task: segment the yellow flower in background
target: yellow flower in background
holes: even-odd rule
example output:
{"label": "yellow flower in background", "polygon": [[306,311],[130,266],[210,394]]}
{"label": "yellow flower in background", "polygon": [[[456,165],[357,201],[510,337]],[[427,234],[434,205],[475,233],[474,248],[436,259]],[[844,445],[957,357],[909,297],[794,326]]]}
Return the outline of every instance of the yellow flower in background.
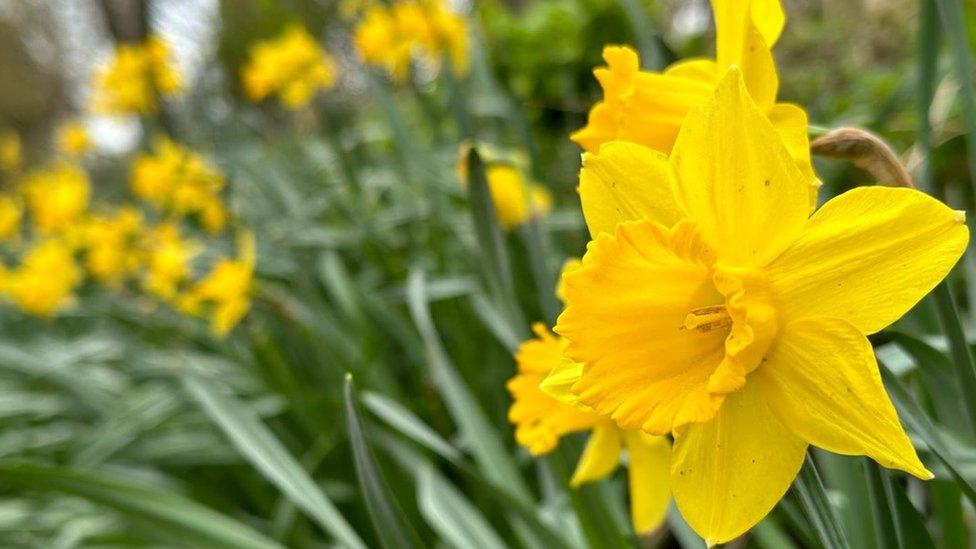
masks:
{"label": "yellow flower in background", "polygon": [[452,12],[440,1],[411,1],[395,2],[389,7],[378,5],[370,8],[354,31],[354,44],[365,64],[385,68],[395,81],[403,81],[409,74],[412,62],[416,56],[428,63],[438,65],[445,55],[450,60],[453,70],[460,75],[467,74],[469,67],[469,59],[467,27],[462,17]]}
{"label": "yellow flower in background", "polygon": [[227,218],[220,199],[220,194],[225,184],[224,178],[206,158],[182,145],[168,139],[161,139],[155,143],[152,153],[140,155],[133,163],[131,175],[131,189],[137,197],[168,213],[178,216],[197,214],[208,231],[217,232],[223,228]]}
{"label": "yellow flower in background", "polygon": [[317,42],[304,27],[296,25],[289,28],[277,38],[261,42],[252,47],[248,64],[242,69],[242,79],[247,96],[254,101],[260,101],[273,94],[278,94],[283,105],[294,110],[307,105],[317,91],[331,88],[335,83],[335,65],[330,56],[320,48]]}
{"label": "yellow flower in background", "polygon": [[150,36],[143,44],[123,44],[119,45],[112,60],[95,74],[95,95],[94,106],[96,111],[107,114],[154,114],[158,109],[158,96],[174,96],[182,90],[182,79],[173,61],[169,47],[163,39],[157,36]]}
{"label": "yellow flower in background", "polygon": [[16,237],[20,232],[20,225],[23,214],[23,210],[22,206],[17,200],[10,196],[6,195],[0,195],[0,240],[7,240]]}
{"label": "yellow flower in background", "polygon": [[198,244],[182,239],[177,224],[168,222],[151,229],[146,236],[145,246],[145,272],[143,286],[146,291],[166,301],[170,301],[177,297],[177,292],[181,284],[189,276],[191,260],[198,254]]}
{"label": "yellow flower in background", "polygon": [[18,134],[12,131],[7,131],[0,134],[0,169],[9,172],[14,172],[19,170],[22,164],[22,145],[21,140]]}
{"label": "yellow flower in background", "polygon": [[73,291],[81,281],[82,275],[75,262],[71,246],[57,239],[47,239],[37,243],[27,251],[20,266],[5,273],[0,277],[3,293],[7,296],[24,312],[32,315],[46,317],[50,316],[72,303],[74,299]]}
{"label": "yellow flower in background", "polygon": [[181,301],[181,309],[191,314],[198,314],[202,304],[210,304],[209,312],[212,330],[217,337],[224,337],[246,314],[250,308],[251,296],[253,285],[253,273],[256,260],[254,235],[249,232],[240,237],[238,259],[220,259],[207,276],[195,284]]}
{"label": "yellow flower in background", "polygon": [[516,355],[518,373],[506,384],[513,399],[508,416],[510,421],[516,425],[515,439],[535,456],[547,453],[554,449],[562,436],[574,432],[591,431],[591,435],[571,480],[574,487],[604,478],[612,474],[620,462],[622,450],[626,449],[628,456],[632,525],[638,534],[650,532],[661,524],[665,518],[670,497],[669,478],[670,443],[666,437],[648,435],[639,430],[622,431],[610,420],[594,413],[560,401],[546,393],[539,385],[557,366],[568,361],[562,356],[566,341],[555,338],[540,322],[532,327],[537,337],[522,343]]}
{"label": "yellow flower in background", "polygon": [[138,240],[142,230],[142,213],[133,207],[124,207],[110,215],[94,216],[88,220],[84,232],[85,266],[91,277],[106,284],[117,285],[126,277],[134,273],[140,264],[140,254],[138,248]]}
{"label": "yellow flower in background", "polygon": [[764,112],[750,97],[740,71],[732,69],[719,84],[712,99],[687,115],[670,156],[628,142],[611,142],[584,156],[580,188],[584,214],[593,238],[579,268],[564,275],[565,308],[555,330],[568,340],[566,355],[583,366],[571,386],[572,396],[623,428],[673,436],[671,488],[682,515],[710,544],[731,540],[761,520],[784,494],[802,464],[808,443],[844,455],[867,455],[881,464],[926,479],[933,477],[919,460],[885,392],[868,338],[899,318],[945,277],[965,249],[969,238],[962,214],[913,189],[880,187],[858,188],[840,195],[810,215],[808,181]]}
{"label": "yellow flower in background", "polygon": [[29,174],[22,183],[22,191],[35,228],[43,235],[75,229],[86,211],[90,194],[90,184],[87,174],[78,166],[66,162],[56,166]]}
{"label": "yellow flower in background", "polygon": [[57,130],[56,139],[57,149],[63,154],[70,156],[75,156],[86,152],[92,148],[92,143],[88,133],[84,126],[80,123],[76,121],[70,121],[61,125]]}
{"label": "yellow flower in background", "polygon": [[488,185],[498,220],[504,229],[510,229],[524,223],[533,217],[543,215],[549,212],[552,206],[552,200],[549,192],[544,186],[527,181],[521,170],[509,165],[500,164],[488,166],[486,170]]}
{"label": "yellow flower in background", "polygon": [[572,134],[570,138],[588,152],[599,152],[601,144],[612,141],[629,141],[669,154],[685,117],[691,108],[702,105],[709,100],[719,79],[732,64],[739,67],[751,95],[776,128],[797,164],[810,183],[811,203],[815,206],[819,182],[814,174],[810,158],[806,113],[796,105],[776,102],[779,82],[771,49],[779,37],[785,22],[785,14],[778,0],[711,0],[716,26],[716,60],[693,59],[677,62],[661,73],[640,70],[638,55],[632,48],[621,46],[607,46],[602,54],[608,65],[593,71],[604,91],[604,99],[591,108],[586,126]]}

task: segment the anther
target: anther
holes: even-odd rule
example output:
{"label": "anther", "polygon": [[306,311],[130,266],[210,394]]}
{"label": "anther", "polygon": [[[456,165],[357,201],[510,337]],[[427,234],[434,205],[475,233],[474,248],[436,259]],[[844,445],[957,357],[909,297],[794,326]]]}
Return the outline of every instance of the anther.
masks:
{"label": "anther", "polygon": [[702,332],[706,332],[731,325],[732,321],[724,305],[697,308],[691,311],[686,317],[683,324],[682,329],[693,329]]}

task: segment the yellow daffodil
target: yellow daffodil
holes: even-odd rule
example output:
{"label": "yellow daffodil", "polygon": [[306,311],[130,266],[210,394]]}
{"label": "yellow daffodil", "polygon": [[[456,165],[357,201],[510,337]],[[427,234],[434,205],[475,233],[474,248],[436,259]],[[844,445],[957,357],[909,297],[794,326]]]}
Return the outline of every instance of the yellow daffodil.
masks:
{"label": "yellow daffodil", "polygon": [[918,458],[886,394],[867,335],[880,331],[908,311],[948,273],[968,244],[964,215],[920,192],[905,188],[865,187],[845,192],[810,215],[808,181],[761,107],[751,99],[739,70],[732,68],[703,107],[693,108],[684,122],[670,157],[631,142],[611,142],[584,156],[580,188],[584,215],[593,238],[579,268],[564,275],[565,308],[555,331],[567,339],[566,356],[583,365],[571,386],[571,396],[624,429],[641,429],[652,435],[674,434],[670,485],[679,509],[689,524],[711,544],[731,540],[761,520],[783,495],[802,464],[808,444],[845,455],[863,455],[926,480],[932,476]]}
{"label": "yellow daffodil", "polygon": [[84,126],[78,122],[74,121],[69,121],[59,127],[56,136],[57,148],[63,154],[69,156],[76,156],[84,153],[91,149],[92,143],[88,133]]}
{"label": "yellow daffodil", "polygon": [[41,240],[27,251],[20,266],[2,275],[2,291],[24,312],[37,316],[48,317],[72,303],[74,290],[81,280],[81,272],[75,262],[71,246],[57,239]]}
{"label": "yellow daffodil", "polygon": [[[611,421],[592,412],[560,401],[543,391],[540,385],[555,368],[566,360],[563,355],[565,340],[557,339],[541,323],[532,326],[537,337],[522,343],[516,355],[518,373],[506,384],[514,400],[507,417],[516,427],[516,441],[536,457],[554,449],[560,437],[573,432],[591,431],[591,435],[571,480],[573,487],[605,478],[613,473],[619,463],[622,452],[625,448],[628,453],[632,524],[638,534],[650,532],[661,524],[666,515],[670,492],[668,487],[669,477],[670,443],[666,437],[649,435],[639,430],[622,430]],[[567,367],[579,366],[568,363]]]}
{"label": "yellow daffodil", "polygon": [[152,154],[141,154],[133,164],[131,176],[131,189],[136,196],[169,213],[179,216],[190,214],[197,214],[205,228],[213,233],[221,230],[226,222],[226,214],[220,201],[220,193],[225,183],[223,176],[215,169],[205,157],[171,140],[162,139],[156,142]]}
{"label": "yellow daffodil", "polygon": [[0,134],[0,169],[7,172],[15,172],[19,170],[22,164],[22,147],[21,140],[18,134],[12,131],[7,131]]}
{"label": "yellow daffodil", "polygon": [[785,22],[785,15],[778,0],[712,0],[716,26],[716,59],[695,59],[680,61],[660,73],[640,70],[638,55],[633,49],[621,46],[607,46],[602,54],[608,65],[593,71],[604,91],[604,99],[592,107],[586,126],[571,135],[571,139],[589,152],[598,152],[602,144],[611,141],[629,141],[669,154],[682,123],[689,110],[708,101],[719,79],[732,64],[739,67],[751,95],[776,128],[797,164],[810,183],[811,203],[816,206],[816,193],[820,184],[813,172],[810,158],[806,113],[796,105],[776,102],[779,83],[771,48],[778,38]]}
{"label": "yellow daffodil", "polygon": [[22,190],[34,225],[38,232],[43,235],[75,229],[86,210],[90,194],[90,184],[87,174],[75,164],[63,163],[52,168],[36,171],[29,175],[22,184]]}
{"label": "yellow daffodil", "polygon": [[252,233],[246,233],[240,238],[238,259],[220,259],[206,277],[195,284],[181,302],[181,309],[191,314],[198,314],[203,303],[211,305],[210,316],[212,331],[219,337],[225,336],[246,314],[250,308],[250,298],[253,285],[253,274],[256,258],[254,237]]}
{"label": "yellow daffodil", "polygon": [[16,237],[20,232],[20,225],[22,217],[22,206],[17,200],[10,196],[4,195],[0,195],[0,240],[7,240]]}
{"label": "yellow daffodil", "polygon": [[143,44],[119,44],[112,61],[95,74],[95,110],[107,114],[151,114],[156,112],[158,108],[157,96],[172,96],[182,91],[182,79],[171,57],[170,49],[164,40],[157,36],[150,36]]}
{"label": "yellow daffodil", "polygon": [[289,28],[279,37],[256,44],[251,50],[249,63],[242,69],[242,79],[247,96],[254,101],[260,101],[273,94],[278,94],[282,104],[288,108],[296,109],[307,105],[317,91],[331,88],[335,82],[335,63],[319,46],[315,39],[303,27],[295,25]]}
{"label": "yellow daffodil", "polygon": [[148,292],[166,301],[174,300],[177,296],[177,292],[181,283],[188,277],[190,262],[198,251],[198,247],[195,243],[184,240],[181,236],[178,226],[174,223],[168,222],[155,227],[149,232],[145,243],[146,271],[143,286]]}
{"label": "yellow daffodil", "polygon": [[502,164],[488,166],[486,170],[486,176],[497,218],[503,228],[510,229],[522,224],[533,217],[544,215],[550,211],[552,206],[552,200],[549,191],[544,187],[538,184],[528,182],[520,170],[510,165]]}
{"label": "yellow daffodil", "polygon": [[469,66],[468,41],[467,28],[462,18],[449,10],[442,2],[436,0],[422,1],[399,1],[388,7],[378,5],[367,10],[363,19],[355,29],[354,44],[365,64],[385,68],[396,81],[403,81],[409,73],[412,60],[417,56],[434,65],[438,64],[444,55],[448,57],[455,72],[462,75],[467,73]]}
{"label": "yellow daffodil", "polygon": [[93,216],[87,223],[84,233],[85,265],[92,278],[111,285],[117,285],[127,276],[135,272],[140,263],[140,256],[137,246],[137,241],[142,229],[142,213],[131,207],[124,207],[110,215],[102,216]]}

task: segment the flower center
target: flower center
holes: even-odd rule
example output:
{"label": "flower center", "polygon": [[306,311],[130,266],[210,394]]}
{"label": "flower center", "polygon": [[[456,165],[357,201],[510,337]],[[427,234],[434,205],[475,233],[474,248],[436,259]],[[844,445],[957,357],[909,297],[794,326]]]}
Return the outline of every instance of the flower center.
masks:
{"label": "flower center", "polygon": [[710,306],[693,309],[686,317],[683,324],[682,329],[695,330],[699,332],[708,332],[716,329],[731,326],[732,320],[724,304],[720,305]]}

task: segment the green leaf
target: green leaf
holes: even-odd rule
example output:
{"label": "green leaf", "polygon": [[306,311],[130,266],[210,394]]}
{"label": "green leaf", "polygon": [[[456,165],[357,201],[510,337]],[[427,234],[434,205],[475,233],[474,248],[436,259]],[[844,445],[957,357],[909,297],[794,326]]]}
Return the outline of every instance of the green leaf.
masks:
{"label": "green leaf", "polygon": [[794,490],[809,519],[820,542],[828,549],[849,549],[849,544],[827,497],[826,492],[811,456],[808,454],[805,462],[793,485]]}
{"label": "green leaf", "polygon": [[467,168],[468,172],[467,187],[471,211],[477,240],[493,297],[504,311],[511,326],[519,333],[526,334],[526,325],[516,298],[510,261],[501,228],[498,222],[486,175],[486,168],[476,148],[472,147],[467,154]]}
{"label": "green leaf", "polygon": [[373,526],[383,546],[389,548],[412,547],[422,547],[420,540],[404,515],[400,507],[390,492],[388,485],[377,464],[371,448],[364,433],[364,427],[360,418],[351,374],[346,374],[344,388],[344,404],[348,436],[352,449],[358,483]]}
{"label": "green leaf", "polygon": [[888,480],[886,475],[873,460],[865,458],[867,489],[871,506],[872,521],[879,546],[889,548],[901,548],[891,513],[892,506],[889,502],[886,487]]}
{"label": "green leaf", "polygon": [[891,514],[896,530],[900,546],[907,549],[935,549],[935,545],[930,534],[926,528],[924,518],[911,502],[901,485],[893,481],[890,474],[885,472],[884,477],[886,481],[884,485],[888,502],[891,507]]}
{"label": "green leaf", "polygon": [[429,524],[443,540],[458,548],[474,546],[481,548],[496,548],[500,549],[508,547],[491,527],[487,519],[455,488],[431,467],[424,467],[418,475],[417,484],[418,506]]}
{"label": "green leaf", "polygon": [[265,549],[281,548],[281,545],[248,526],[178,494],[132,481],[116,472],[109,474],[99,472],[19,462],[0,462],[0,483],[7,487],[17,487],[26,491],[58,492],[79,497],[112,509],[124,516],[139,520],[160,528],[190,546]]}
{"label": "green leaf", "polygon": [[498,433],[486,417],[480,405],[451,362],[442,346],[431,317],[425,292],[424,275],[422,271],[413,270],[408,277],[407,288],[408,307],[424,342],[426,354],[434,382],[451,416],[458,426],[464,446],[470,449],[480,470],[492,480],[507,488],[520,497],[527,498],[527,490],[512,460],[506,453]]}
{"label": "green leaf", "polygon": [[[946,281],[942,281],[935,289],[931,295],[935,303],[943,330],[949,343],[949,347],[956,376],[956,380],[963,395],[963,401],[969,420],[970,426],[976,429],[976,367],[950,290]],[[972,439],[973,433],[970,433]]]}
{"label": "green leaf", "polygon": [[976,504],[976,490],[962,474],[961,469],[956,463],[956,458],[951,452],[942,438],[938,428],[926,414],[898,379],[886,368],[881,364],[880,372],[886,388],[901,418],[910,430],[925,441],[929,450],[942,463],[971,503]]}
{"label": "green leaf", "polygon": [[409,410],[395,401],[381,394],[370,392],[365,392],[362,397],[362,401],[371,412],[401,433],[449,461],[455,461],[461,459],[462,455],[456,448],[441,437]]}
{"label": "green leaf", "polygon": [[320,526],[342,544],[355,549],[366,548],[365,544],[309,475],[260,419],[253,410],[210,381],[191,374],[182,379],[187,390],[245,458],[265,477]]}

